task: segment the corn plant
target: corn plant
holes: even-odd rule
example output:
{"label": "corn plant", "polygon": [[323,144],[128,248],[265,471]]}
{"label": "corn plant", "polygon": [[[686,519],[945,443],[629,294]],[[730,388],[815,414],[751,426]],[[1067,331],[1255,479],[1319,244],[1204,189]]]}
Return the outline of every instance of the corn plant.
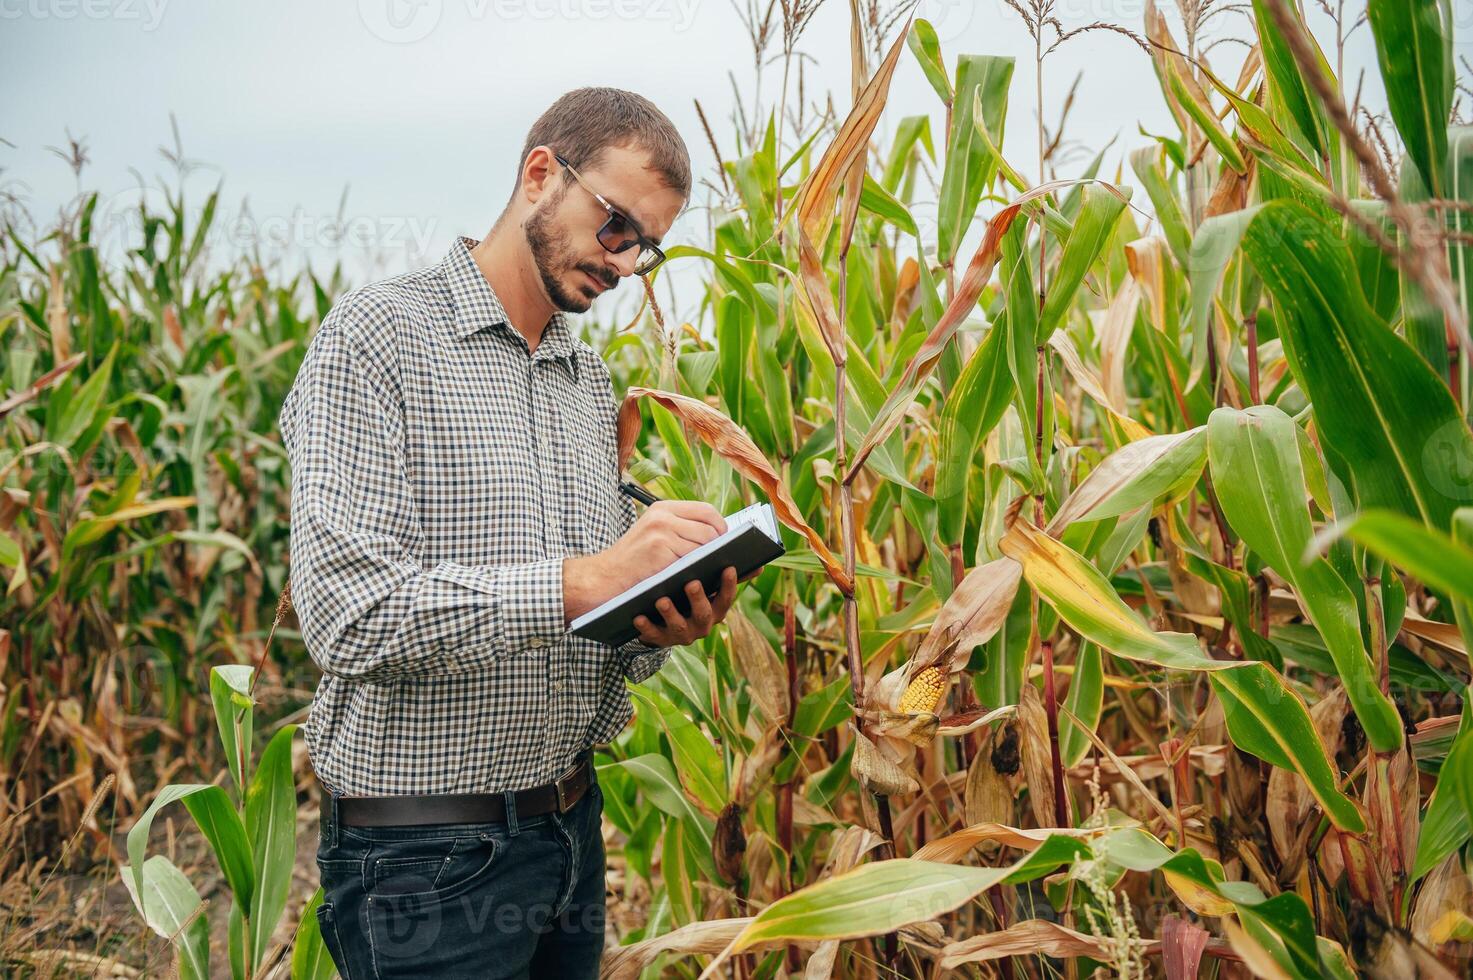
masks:
{"label": "corn plant", "polygon": [[[734,506],[761,492],[793,533],[788,553],[744,589],[727,626],[634,690],[638,721],[599,761],[627,872],[648,882],[647,917],[613,958],[613,973],[806,970],[808,976],[944,969],[1053,972],[1051,957],[1124,975],[1246,968],[1260,976],[1461,975],[1473,937],[1473,887],[1467,874],[1473,755],[1466,695],[1473,560],[1473,436],[1468,427],[1468,139],[1454,119],[1454,15],[1444,0],[1369,3],[1366,13],[1389,97],[1390,123],[1361,118],[1293,3],[1252,2],[1250,53],[1235,79],[1212,69],[1214,3],[1181,2],[1184,44],[1152,3],[1142,25],[1063,24],[1053,3],[1012,3],[1035,40],[1033,84],[1045,92],[1048,53],[1084,30],[1108,30],[1147,49],[1178,130],[1128,154],[1151,215],[1105,169],[1104,150],[1080,173],[1064,173],[1061,130],[1036,125],[1040,178],[1029,181],[1005,155],[1013,58],[961,55],[950,70],[935,30],[916,19],[882,47],[863,5],[854,5],[854,108],[782,150],[779,106],[763,127],[741,110],[707,247],[671,251],[712,270],[703,306],[716,323],[713,342],[654,326],[658,378],[631,377],[621,418],[621,455],[633,474],[672,495]],[[934,139],[927,116],[898,120],[886,151],[870,147],[899,57],[907,48],[943,103],[947,129]],[[971,230],[982,240],[963,265],[958,243]],[[1337,20],[1337,65],[1355,24]]]}
{"label": "corn plant", "polygon": [[[725,625],[630,691],[636,721],[599,754],[622,944],[606,958],[609,975],[1069,975],[1466,976],[1473,939],[1473,712],[1466,697],[1473,593],[1473,379],[1468,366],[1473,146],[1449,0],[1320,4],[1336,27],[1331,58],[1288,0],[1148,2],[1141,24],[1068,23],[1069,5],[1023,0],[978,15],[1023,18],[1032,60],[947,51],[930,23],[854,2],[851,97],[815,118],[805,93],[801,41],[817,4],[746,9],[757,66],[780,41],[783,75],[775,97],[740,102],[730,127],[705,128],[720,165],[706,240],[668,253],[708,271],[692,327],[667,321],[648,280],[649,315],[600,344],[622,382],[619,451],[631,474],[668,497],[708,500],[727,512],[761,495],[789,528],[788,553],[742,589]],[[163,215],[140,209],[145,242],[116,265],[98,261],[88,202],[46,243],[3,238],[0,327],[6,334],[0,561],[4,566],[6,840],[22,854],[93,811],[95,771],[115,772],[124,813],[137,812],[171,753],[205,773],[226,758],[230,785],[162,792],[202,815],[236,911],[215,941],[239,976],[281,956],[264,938],[281,913],[251,794],[277,741],[251,770],[244,671],[263,644],[258,622],[285,583],[285,466],[270,426],[310,332],[341,280],[274,280],[246,258],[206,276],[189,216],[180,192]],[[1171,130],[1079,155],[1067,137],[1071,96],[1053,125],[1009,113],[1013,87],[1066,92],[1049,53],[1086,32],[1151,60]],[[188,881],[138,850],[127,866],[148,921],[179,942],[182,972],[204,968],[210,939]],[[1374,45],[1389,103],[1372,115],[1342,77],[1348,40]],[[893,77],[919,69],[941,109],[881,124]],[[309,907],[292,959],[298,976],[326,969]],[[299,645],[265,661],[274,702],[305,665]],[[1244,24],[1247,58],[1228,75],[1218,53],[1225,24]],[[218,756],[196,737],[206,697],[227,720]],[[1039,150],[1036,174],[1009,159],[1019,139]],[[140,657],[162,682],[130,694]],[[78,774],[48,797],[48,773]]]}
{"label": "corn plant", "polygon": [[[285,952],[270,941],[287,907],[297,848],[297,799],[290,752],[297,725],[284,725],[270,738],[258,761],[253,761],[254,705],[251,693],[252,667],[228,664],[211,670],[211,694],[222,750],[237,797],[216,784],[172,784],[162,788],[127,836],[128,865],[121,867],[122,880],[148,927],[174,944],[181,978],[208,978],[211,947],[210,925],[200,895],[184,873],[163,854],[145,858],[150,830],[158,812],[174,802],[182,803],[212,850],[230,894],[227,949],[232,977],[258,977]],[[321,898],[320,888],[307,904],[296,937],[292,961],[292,977],[330,977],[336,974],[324,948],[314,911]]]}

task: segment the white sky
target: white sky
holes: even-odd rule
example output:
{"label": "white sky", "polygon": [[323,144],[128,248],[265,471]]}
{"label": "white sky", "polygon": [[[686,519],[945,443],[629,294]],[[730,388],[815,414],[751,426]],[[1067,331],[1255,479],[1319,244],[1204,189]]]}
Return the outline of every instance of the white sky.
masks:
{"label": "white sky", "polygon": [[[734,155],[732,72],[749,112],[756,84],[752,52],[732,0],[113,0],[0,0],[0,139],[0,183],[44,225],[78,193],[72,173],[47,147],[64,145],[68,133],[85,140],[90,161],[81,186],[108,194],[102,207],[123,212],[137,196],[132,169],[151,179],[172,174],[157,149],[172,142],[168,114],[176,115],[186,157],[202,164],[186,184],[195,207],[223,177],[222,208],[236,219],[245,200],[260,235],[286,236],[288,264],[307,259],[321,272],[339,255],[355,283],[439,260],[457,233],[483,236],[503,205],[527,128],[559,94],[581,85],[604,84],[636,90],[661,106],[685,136],[696,175],[715,180],[715,162],[692,103],[701,100],[726,157]],[[1097,32],[1062,47],[1046,64],[1045,117],[1052,123],[1075,73],[1085,72],[1066,136],[1088,148],[1068,161],[1082,170],[1094,150],[1118,136],[1102,176],[1111,176],[1130,150],[1147,143],[1137,128],[1168,133],[1169,119],[1147,56],[1122,37]],[[1004,0],[921,0],[917,13],[935,24],[951,71],[958,52],[1017,56],[1005,153],[1024,174],[1036,173],[1032,41]],[[844,110],[849,105],[848,3],[825,0],[800,42],[809,102],[830,91]],[[908,50],[901,57],[877,145],[884,149],[898,119],[929,112],[938,138],[944,120],[939,102]],[[1067,28],[1105,19],[1141,32],[1146,0],[1056,0],[1057,14]],[[1354,81],[1366,68],[1366,104],[1384,107],[1370,33],[1363,27],[1347,46],[1347,75]],[[695,259],[670,264],[677,318],[692,317],[702,270]],[[665,241],[705,244],[704,190]],[[626,282],[591,308],[601,322],[633,311],[638,284]],[[332,244],[329,231],[345,190],[350,233],[374,246]],[[223,222],[219,247],[235,252],[252,242],[250,224]],[[1222,74],[1235,78],[1243,47],[1224,44],[1213,54]],[[781,83],[781,65],[774,62],[761,75],[764,115]],[[1211,35],[1244,34],[1244,17],[1229,13],[1216,21]],[[1317,12],[1311,19],[1333,62],[1333,29]],[[975,247],[978,231],[963,241],[963,257]],[[1176,26],[1172,0],[1161,1]]]}

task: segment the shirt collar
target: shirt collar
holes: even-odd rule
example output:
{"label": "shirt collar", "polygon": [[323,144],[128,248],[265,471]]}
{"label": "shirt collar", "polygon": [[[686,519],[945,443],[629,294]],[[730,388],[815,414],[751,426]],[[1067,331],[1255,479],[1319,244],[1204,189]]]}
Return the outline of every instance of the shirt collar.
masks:
{"label": "shirt collar", "polygon": [[[458,235],[442,263],[455,310],[453,335],[460,340],[489,327],[500,326],[515,334],[504,308],[492,287],[480,270],[470,252],[479,242],[465,236]],[[541,339],[533,356],[563,358],[573,378],[578,379],[576,354],[566,313],[556,310],[545,326]]]}

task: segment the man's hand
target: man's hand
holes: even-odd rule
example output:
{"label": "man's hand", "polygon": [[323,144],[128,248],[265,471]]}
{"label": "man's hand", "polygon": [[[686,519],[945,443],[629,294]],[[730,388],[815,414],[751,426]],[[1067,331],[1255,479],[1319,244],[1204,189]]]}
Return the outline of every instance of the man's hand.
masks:
{"label": "man's hand", "polygon": [[722,573],[721,586],[714,597],[707,597],[702,582],[695,578],[684,586],[692,608],[689,615],[682,615],[669,598],[662,598],[655,604],[664,622],[663,627],[658,627],[643,615],[636,617],[632,623],[639,632],[639,639],[649,646],[664,647],[688,644],[709,634],[716,623],[723,621],[735,597],[736,585],[760,574],[761,568],[755,569],[738,580],[734,566],[727,566]]}
{"label": "man's hand", "polygon": [[[715,507],[702,501],[660,500],[646,508],[615,545],[594,555],[570,557],[564,561],[564,618],[569,622],[647,577],[668,567],[673,561],[727,531],[726,521]],[[702,605],[713,617],[702,630],[686,639],[668,639],[668,634],[681,631],[672,629],[671,618],[661,609],[667,628],[655,631],[656,637],[667,637],[660,646],[683,644],[707,634],[712,624],[721,621],[734,596],[735,580],[732,584],[732,594],[724,599],[725,587],[714,597],[719,606],[719,615],[708,600],[699,581],[689,583],[699,595]],[[701,611],[692,598],[691,616],[680,618],[686,630],[695,628],[691,623]],[[745,581],[759,573],[759,568],[740,580]]]}

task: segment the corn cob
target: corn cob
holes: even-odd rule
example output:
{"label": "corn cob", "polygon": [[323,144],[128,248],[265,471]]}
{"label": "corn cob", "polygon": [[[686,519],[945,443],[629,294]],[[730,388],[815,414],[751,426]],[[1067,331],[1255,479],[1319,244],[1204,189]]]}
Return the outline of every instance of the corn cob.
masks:
{"label": "corn cob", "polygon": [[906,713],[934,712],[947,688],[947,676],[940,667],[932,666],[920,672],[909,684],[903,694],[899,704],[899,712]]}

